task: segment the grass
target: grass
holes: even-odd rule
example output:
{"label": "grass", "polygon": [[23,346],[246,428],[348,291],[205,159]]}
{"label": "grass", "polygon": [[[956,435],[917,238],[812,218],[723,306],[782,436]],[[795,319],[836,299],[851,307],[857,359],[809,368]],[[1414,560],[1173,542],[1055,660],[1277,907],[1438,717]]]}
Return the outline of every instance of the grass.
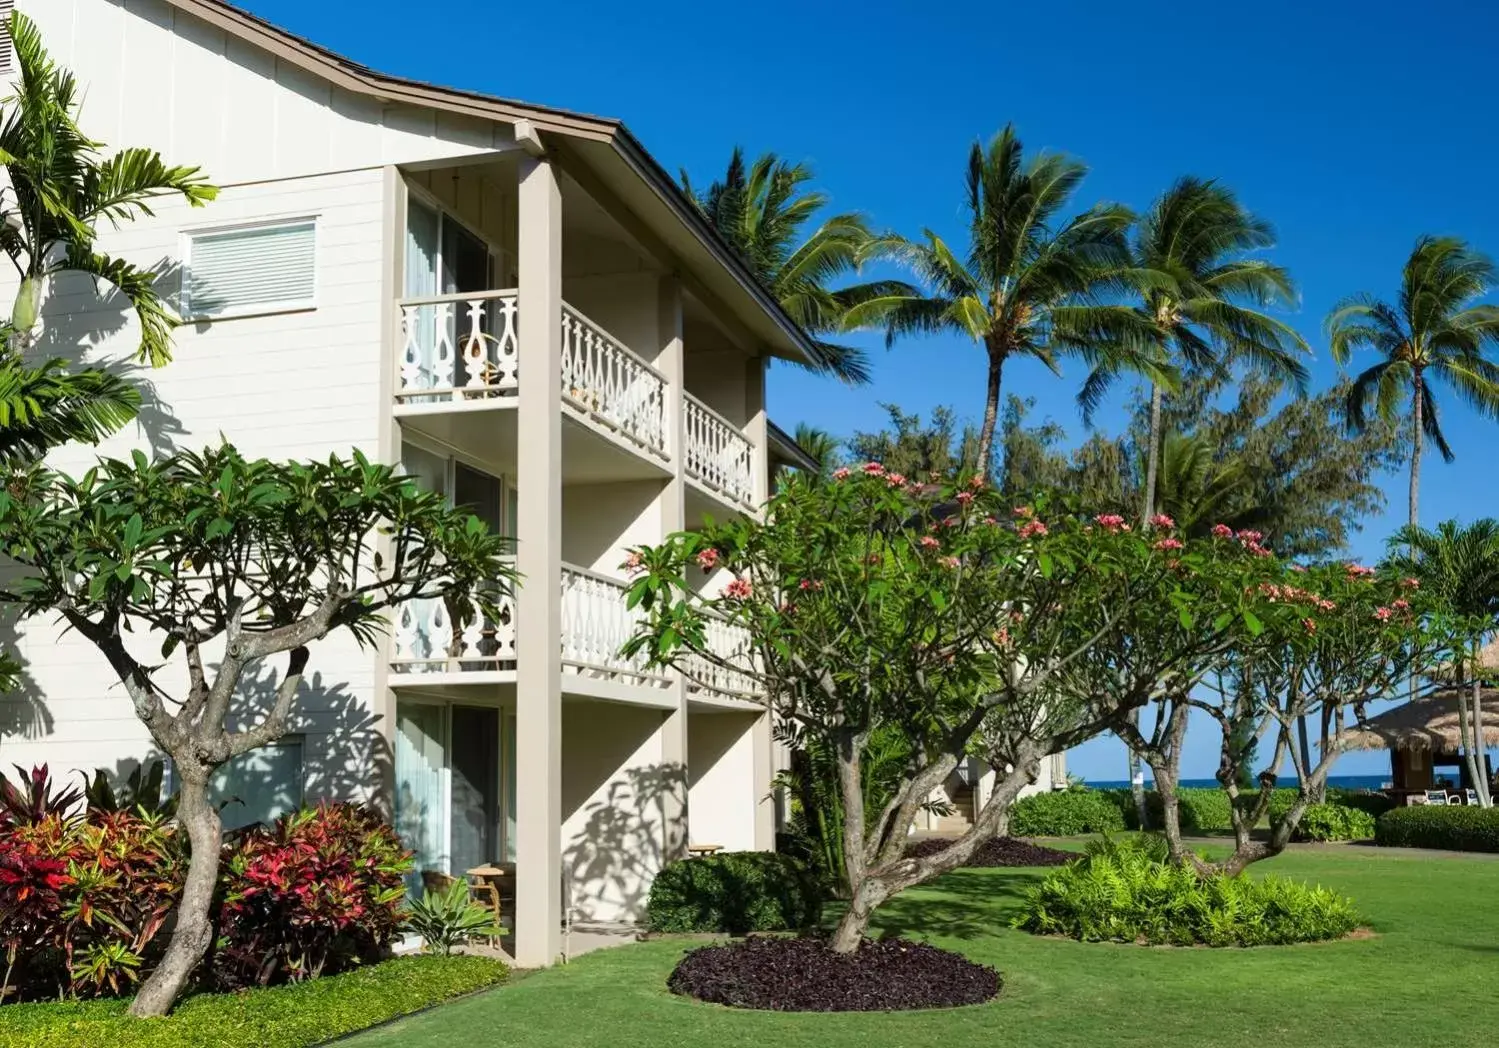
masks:
{"label": "grass", "polygon": [[595,953],[504,987],[353,1038],[346,1048],[449,1048],[456,1044],[566,1048],[729,1048],[741,1045],[818,1048],[948,1048],[955,1044],[1106,1048],[1159,1045],[1346,1048],[1492,1045],[1499,1013],[1494,1004],[1494,977],[1499,955],[1499,862],[1428,858],[1350,847],[1287,854],[1256,868],[1324,884],[1350,894],[1377,935],[1372,938],[1303,946],[1221,950],[1154,948],[1036,938],[1007,928],[1024,889],[1045,871],[998,869],[960,871],[890,902],[876,919],[881,930],[929,940],[999,968],[1006,980],[1002,996],[990,1004],[942,1012],[793,1015],[738,1011],[674,997],[665,988],[666,979],[687,944],[663,939]]}
{"label": "grass", "polygon": [[483,957],[405,957],[320,980],[235,994],[203,994],[186,999],[168,1018],[137,1020],[124,1016],[125,1000],[16,1004],[0,1008],[0,1048],[104,1048],[109,1045],[136,1048],[216,1048],[242,1045],[251,1048],[309,1048],[453,997],[493,985],[507,974],[505,965]]}

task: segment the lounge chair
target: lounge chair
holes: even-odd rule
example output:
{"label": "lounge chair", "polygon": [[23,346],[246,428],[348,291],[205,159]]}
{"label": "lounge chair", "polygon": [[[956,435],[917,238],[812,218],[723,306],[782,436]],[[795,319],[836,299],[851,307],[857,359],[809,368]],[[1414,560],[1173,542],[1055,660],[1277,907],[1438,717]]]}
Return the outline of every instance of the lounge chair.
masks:
{"label": "lounge chair", "polygon": [[1425,804],[1435,806],[1447,806],[1449,803],[1449,798],[1446,790],[1427,790],[1425,794]]}

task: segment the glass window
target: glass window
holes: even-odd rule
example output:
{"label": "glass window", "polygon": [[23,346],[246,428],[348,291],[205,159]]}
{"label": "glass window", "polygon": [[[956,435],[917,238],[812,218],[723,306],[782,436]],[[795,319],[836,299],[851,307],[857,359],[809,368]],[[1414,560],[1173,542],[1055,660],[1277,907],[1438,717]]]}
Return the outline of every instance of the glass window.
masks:
{"label": "glass window", "polygon": [[183,281],[183,314],[190,318],[202,319],[313,307],[315,300],[315,258],[316,222],[310,219],[189,234]]}
{"label": "glass window", "polygon": [[288,737],[233,758],[218,769],[210,783],[210,798],[221,810],[221,817],[225,829],[234,829],[257,823],[270,824],[277,818],[301,808],[303,803],[303,741],[301,737]]}

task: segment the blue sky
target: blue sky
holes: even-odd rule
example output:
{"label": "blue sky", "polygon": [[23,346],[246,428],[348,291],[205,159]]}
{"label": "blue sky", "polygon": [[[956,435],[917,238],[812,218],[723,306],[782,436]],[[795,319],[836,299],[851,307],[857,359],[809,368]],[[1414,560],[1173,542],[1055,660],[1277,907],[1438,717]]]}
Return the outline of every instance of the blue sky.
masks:
{"label": "blue sky", "polygon": [[[1090,2],[1017,5],[954,0],[924,4],[883,0],[836,4],[773,2],[664,8],[588,0],[534,5],[465,0],[428,0],[418,8],[391,0],[239,0],[256,14],[382,71],[622,119],[670,171],[685,166],[703,184],[720,171],[735,144],[811,162],[838,210],[863,210],[876,225],[916,235],[925,225],[953,238],[959,233],[963,161],[969,144],[1013,120],[1028,146],[1065,150],[1091,165],[1080,202],[1110,199],[1141,208],[1181,173],[1221,178],[1280,231],[1276,257],[1301,284],[1302,304],[1292,319],[1315,348],[1315,384],[1325,386],[1336,374],[1319,327],[1331,303],[1352,291],[1392,294],[1404,257],[1419,233],[1456,234],[1499,256],[1499,216],[1491,192],[1499,148],[1493,129],[1492,48],[1499,12],[1484,5],[1438,0],[1417,6],[1380,0],[1258,3],[1249,19],[1242,5]],[[882,399],[922,413],[945,403],[970,418],[981,409],[982,361],[969,343],[939,337],[884,350],[874,338],[874,387],[852,391],[781,367],[771,378],[772,415],[787,428],[805,419],[839,434],[880,426]],[[1450,402],[1444,420],[1457,463],[1429,456],[1423,473],[1422,520],[1499,514],[1499,495],[1483,480],[1498,428]],[[1082,376],[1075,367],[1061,380],[1023,364],[1006,370],[1006,390],[1037,398],[1037,412],[1082,433],[1072,400]],[[1095,779],[1124,776],[1122,746],[1105,738],[1074,753],[1072,770]],[[1352,552],[1373,558],[1403,513],[1404,477],[1387,481],[1395,512],[1368,523]],[[1189,777],[1210,775],[1217,762],[1209,727],[1201,724],[1190,735],[1183,771]],[[1344,758],[1339,773],[1379,772],[1388,765],[1380,753]],[[1118,406],[1099,425],[1118,428]]]}

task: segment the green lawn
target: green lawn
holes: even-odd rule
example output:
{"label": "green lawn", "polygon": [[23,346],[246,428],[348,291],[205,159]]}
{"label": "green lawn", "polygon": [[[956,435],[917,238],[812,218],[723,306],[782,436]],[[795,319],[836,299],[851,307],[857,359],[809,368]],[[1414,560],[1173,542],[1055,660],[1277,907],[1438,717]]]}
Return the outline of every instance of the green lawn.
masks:
{"label": "green lawn", "polygon": [[560,1048],[708,1048],[804,1046],[822,1048],[918,1048],[956,1045],[1114,1048],[1157,1045],[1347,1048],[1492,1045],[1499,1036],[1499,861],[1425,858],[1352,847],[1334,852],[1289,854],[1255,868],[1335,886],[1354,897],[1376,938],[1306,946],[1232,950],[1149,948],[1040,939],[1007,928],[1021,889],[1041,874],[1030,870],[961,871],[888,904],[879,923],[883,930],[930,940],[1000,969],[1006,988],[994,1003],[940,1013],[789,1015],[738,1011],[669,995],[663,984],[685,944],[661,941],[608,950],[352,1039],[347,1048],[447,1048],[463,1044]]}

